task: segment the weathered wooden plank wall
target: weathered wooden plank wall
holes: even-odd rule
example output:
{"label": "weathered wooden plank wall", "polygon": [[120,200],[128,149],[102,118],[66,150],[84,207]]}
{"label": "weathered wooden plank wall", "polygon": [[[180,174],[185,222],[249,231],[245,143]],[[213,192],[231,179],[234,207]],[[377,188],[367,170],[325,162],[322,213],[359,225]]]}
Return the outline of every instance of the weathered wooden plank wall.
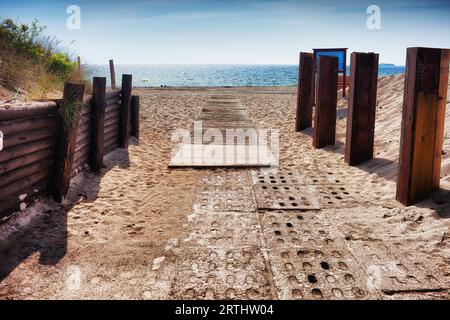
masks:
{"label": "weathered wooden plank wall", "polygon": [[49,101],[44,103],[33,103],[32,105],[0,110],[0,130],[4,135],[4,148],[0,153],[0,219],[4,218],[11,213],[19,210],[32,202],[35,198],[48,190],[54,159],[54,152],[58,129],[57,110],[57,103]]}
{"label": "weathered wooden plank wall", "polygon": [[[74,132],[71,136],[64,126],[59,112],[60,106],[64,99],[55,101],[37,102],[20,106],[16,105],[0,109],[0,130],[4,135],[4,148],[0,152],[0,222],[29,205],[38,197],[51,191],[54,197],[59,201],[64,196],[71,178],[90,167],[97,172],[101,169],[103,162],[103,156],[119,147],[119,140],[121,136],[121,125],[123,113],[122,90],[106,89],[106,78],[95,78],[93,95],[84,96],[79,115],[79,120],[77,126],[73,127]],[[126,130],[136,136],[139,132],[139,97],[134,97],[133,109],[133,117],[130,116],[131,92],[130,81],[124,81],[129,85],[126,90],[128,95],[129,104],[125,103],[128,114]]]}
{"label": "weathered wooden plank wall", "polygon": [[104,126],[104,154],[106,155],[114,150],[119,147],[119,136],[121,109],[121,95],[120,90],[111,90],[106,93],[106,104]]}
{"label": "weathered wooden plank wall", "polygon": [[88,96],[84,101],[81,111],[78,128],[76,136],[76,145],[73,163],[71,173],[72,178],[83,171],[88,167],[92,135],[92,109],[91,105],[92,101],[92,96]]}

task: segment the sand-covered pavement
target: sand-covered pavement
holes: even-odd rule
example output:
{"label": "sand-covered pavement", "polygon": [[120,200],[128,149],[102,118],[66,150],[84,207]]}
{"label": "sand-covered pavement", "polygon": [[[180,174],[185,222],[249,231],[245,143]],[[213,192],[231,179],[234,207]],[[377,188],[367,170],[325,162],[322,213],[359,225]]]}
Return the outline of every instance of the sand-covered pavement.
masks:
{"label": "sand-covered pavement", "polygon": [[[82,174],[73,181],[69,196],[62,206],[44,198],[8,224],[0,227],[0,299],[93,299],[169,299],[173,298],[312,299],[320,298],[345,299],[369,299],[450,298],[450,177],[450,143],[450,107],[448,103],[444,144],[442,189],[420,204],[406,209],[394,200],[395,194],[403,87],[403,76],[380,78],[375,138],[375,159],[355,168],[348,167],[343,160],[346,119],[346,99],[339,98],[336,146],[318,150],[312,149],[311,132],[298,133],[294,131],[296,99],[295,88],[147,89],[136,89],[134,93],[141,96],[141,139],[131,143],[128,151],[119,149],[108,155],[100,177],[90,173]],[[293,175],[318,183],[314,190],[323,203],[320,211],[257,210],[255,186],[265,175],[250,169],[232,170],[168,169],[172,145],[170,141],[172,130],[190,127],[211,93],[231,93],[248,108],[252,121],[258,129],[280,129],[280,167],[274,180]]]}

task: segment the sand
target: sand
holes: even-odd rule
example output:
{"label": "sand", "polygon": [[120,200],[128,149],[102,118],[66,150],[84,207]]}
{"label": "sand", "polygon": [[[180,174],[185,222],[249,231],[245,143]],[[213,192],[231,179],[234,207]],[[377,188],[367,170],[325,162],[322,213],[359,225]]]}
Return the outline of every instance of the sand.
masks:
{"label": "sand", "polygon": [[[308,298],[381,299],[450,299],[450,210],[449,203],[450,144],[445,139],[441,189],[416,206],[405,208],[394,200],[395,194],[403,87],[403,75],[380,78],[375,137],[375,159],[355,168],[348,167],[343,161],[346,119],[346,99],[339,97],[336,146],[318,150],[312,149],[311,132],[298,133],[294,131],[296,99],[294,87],[257,88],[171,89],[136,89],[134,93],[141,96],[141,141],[133,140],[128,151],[120,149],[108,155],[100,177],[86,172],[73,180],[67,200],[61,205],[47,199],[42,199],[5,225],[0,226],[0,299],[128,299],[215,298],[272,299]],[[356,196],[345,202],[333,204],[319,211],[257,211],[251,169],[223,170],[168,169],[171,153],[171,132],[177,128],[189,128],[212,92],[233,94],[247,107],[254,125],[259,128],[280,130],[280,172],[297,172],[306,177],[330,174]],[[389,292],[380,289],[385,283],[379,279],[379,267],[361,252],[361,246],[369,246],[374,254],[380,256],[394,254],[382,261],[400,260],[406,265],[411,262],[430,265],[440,284],[423,291],[400,283]],[[312,272],[319,280],[318,284],[300,278],[305,274],[297,270],[302,245],[320,254],[320,258],[332,266],[346,262],[349,271],[332,274],[340,285],[323,285],[319,291],[316,287],[322,283],[323,270]],[[448,103],[445,135],[450,134],[450,107]],[[334,245],[340,253],[318,244],[324,239]]]}

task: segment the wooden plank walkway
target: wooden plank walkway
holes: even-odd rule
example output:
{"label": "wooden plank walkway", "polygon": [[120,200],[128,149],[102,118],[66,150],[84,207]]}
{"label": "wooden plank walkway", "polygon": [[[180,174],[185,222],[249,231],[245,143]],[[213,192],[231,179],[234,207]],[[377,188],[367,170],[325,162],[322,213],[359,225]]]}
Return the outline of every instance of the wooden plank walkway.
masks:
{"label": "wooden plank walkway", "polygon": [[275,159],[272,153],[266,145],[258,145],[258,136],[247,109],[237,98],[229,94],[212,94],[199,115],[190,128],[191,136],[193,141],[189,144],[180,145],[173,151],[171,161],[168,167],[268,167],[276,163]]}

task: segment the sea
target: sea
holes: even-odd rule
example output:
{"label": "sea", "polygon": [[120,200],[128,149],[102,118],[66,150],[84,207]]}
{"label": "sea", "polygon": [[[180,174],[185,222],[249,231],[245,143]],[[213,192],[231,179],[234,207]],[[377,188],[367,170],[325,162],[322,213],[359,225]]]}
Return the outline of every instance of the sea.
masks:
{"label": "sea", "polygon": [[[115,65],[116,83],[120,85],[122,74],[133,74],[133,86],[138,87],[158,87],[162,86],[173,87],[216,87],[239,86],[294,86],[297,84],[298,70],[298,65]],[[109,82],[109,65],[83,65],[90,79],[95,76],[107,77]],[[389,64],[379,64],[379,75],[384,76],[404,73],[406,67]],[[347,67],[347,74],[349,74],[349,67]]]}

